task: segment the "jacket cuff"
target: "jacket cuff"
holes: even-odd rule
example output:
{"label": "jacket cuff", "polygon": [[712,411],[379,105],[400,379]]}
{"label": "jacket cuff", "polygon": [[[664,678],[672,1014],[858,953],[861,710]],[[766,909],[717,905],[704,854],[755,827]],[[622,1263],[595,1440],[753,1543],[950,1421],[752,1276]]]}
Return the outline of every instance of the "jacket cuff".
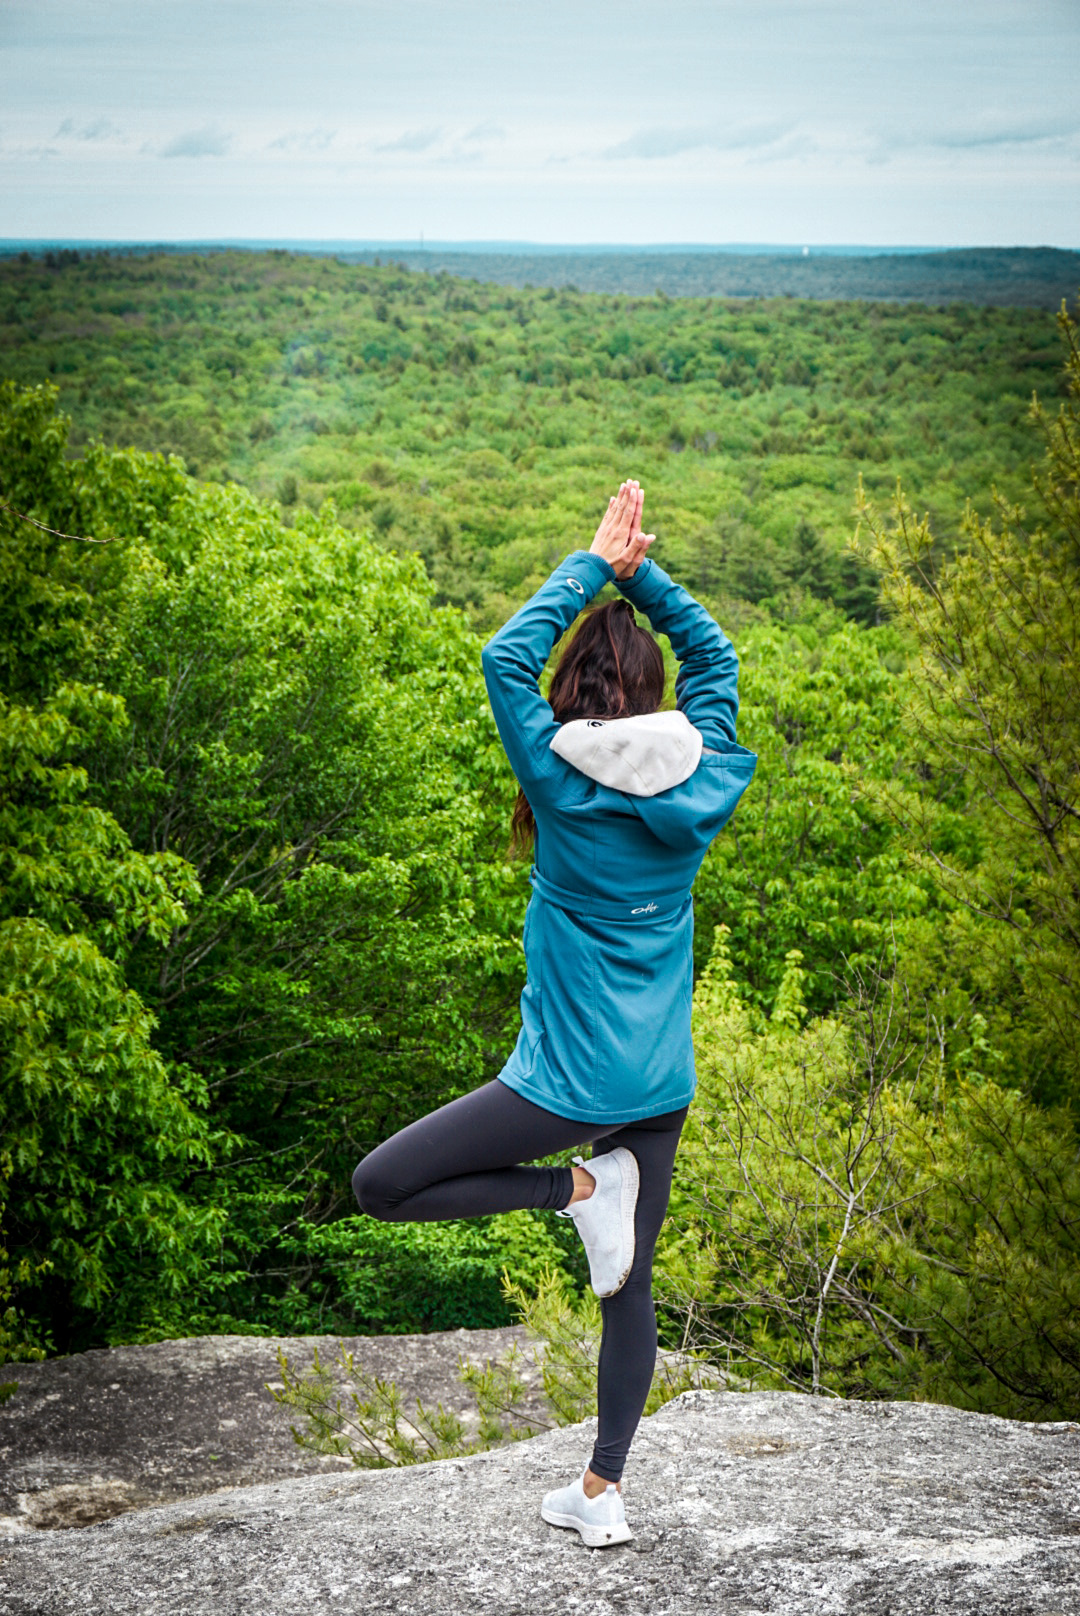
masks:
{"label": "jacket cuff", "polygon": [[571,552],[556,570],[559,576],[572,576],[588,590],[591,599],[608,581],[617,581],[614,567],[602,557],[590,551],[578,549]]}
{"label": "jacket cuff", "polygon": [[616,579],[617,587],[624,593],[632,596],[639,587],[648,580],[653,568],[653,559],[647,555],[639,565],[634,574],[627,578]]}

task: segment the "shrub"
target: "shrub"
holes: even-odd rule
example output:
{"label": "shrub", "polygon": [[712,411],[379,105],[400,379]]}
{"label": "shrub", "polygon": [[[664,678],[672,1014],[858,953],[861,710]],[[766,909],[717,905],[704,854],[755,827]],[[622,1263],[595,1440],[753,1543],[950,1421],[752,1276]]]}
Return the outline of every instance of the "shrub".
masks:
{"label": "shrub", "polygon": [[[515,1283],[504,1273],[501,1285],[505,1299],[516,1307],[531,1343],[524,1352],[515,1342],[504,1357],[479,1365],[459,1357],[459,1379],[470,1389],[476,1412],[464,1418],[439,1403],[433,1409],[419,1403],[407,1414],[398,1385],[360,1369],[342,1342],[331,1365],[323,1361],[316,1347],[308,1370],[296,1372],[283,1349],[277,1353],[282,1384],[267,1386],[276,1401],[299,1411],[304,1424],[291,1427],[295,1442],[306,1451],[349,1458],[357,1468],[385,1468],[474,1453],[537,1434],[537,1430],[575,1423],[596,1413],[596,1375],[601,1327],[600,1310],[595,1296],[576,1297],[559,1270],[542,1270],[532,1286]],[[649,1414],[685,1390],[716,1386],[716,1380],[694,1356],[664,1354],[658,1362],[644,1411]],[[522,1372],[541,1382],[547,1415],[524,1417],[530,1387]]]}
{"label": "shrub", "polygon": [[942,1059],[931,1019],[921,1020],[896,977],[859,983],[844,1019],[804,1019],[798,958],[794,955],[770,1019],[741,1003],[732,984],[723,932],[718,928],[715,951],[694,999],[700,1085],[677,1164],[676,1229],[665,1234],[660,1251],[661,1287],[686,1339],[747,1384],[843,1396],[930,1398],[1015,1418],[1074,1419],[1080,1414],[1080,1154],[1074,1120],[1067,1112],[1048,1112],[984,1074],[993,1054],[977,1021],[967,1050],[952,1068]]}
{"label": "shrub", "polygon": [[294,1260],[309,1264],[315,1276],[305,1293],[295,1289],[281,1301],[281,1327],[292,1332],[335,1330],[376,1334],[498,1327],[512,1322],[514,1315],[502,1288],[502,1273],[508,1269],[522,1285],[534,1288],[547,1270],[560,1266],[562,1251],[539,1217],[523,1211],[449,1223],[382,1223],[361,1214],[321,1226],[301,1225]]}

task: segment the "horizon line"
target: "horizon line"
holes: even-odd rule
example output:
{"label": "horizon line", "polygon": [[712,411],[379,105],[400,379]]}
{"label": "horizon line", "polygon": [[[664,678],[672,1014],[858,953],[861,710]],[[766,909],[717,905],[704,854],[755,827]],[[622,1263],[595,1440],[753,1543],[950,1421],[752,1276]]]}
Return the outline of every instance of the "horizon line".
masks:
{"label": "horizon line", "polygon": [[591,242],[561,243],[490,239],[458,240],[415,238],[254,237],[80,237],[49,236],[0,238],[0,253],[31,249],[70,248],[164,248],[187,250],[200,248],[270,250],[433,253],[526,254],[546,255],[596,253],[708,253],[811,256],[816,254],[860,256],[916,255],[973,251],[1016,252],[1048,251],[1076,253],[1080,247],[1064,247],[1050,243],[984,243],[944,244],[808,242]]}

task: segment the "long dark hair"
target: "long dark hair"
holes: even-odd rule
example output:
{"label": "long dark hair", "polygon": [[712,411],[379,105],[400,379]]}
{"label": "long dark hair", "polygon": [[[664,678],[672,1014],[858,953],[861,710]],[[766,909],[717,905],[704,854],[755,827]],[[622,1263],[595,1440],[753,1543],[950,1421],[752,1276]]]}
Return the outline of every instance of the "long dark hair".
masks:
{"label": "long dark hair", "polygon": [[[563,650],[550,683],[548,699],[558,723],[589,717],[609,719],[657,711],[663,698],[665,679],[663,657],[658,643],[649,632],[639,626],[631,603],[622,598],[586,610],[574,635]],[[511,822],[511,833],[507,854],[520,857],[531,850],[535,832],[535,817],[523,791],[519,788]]]}

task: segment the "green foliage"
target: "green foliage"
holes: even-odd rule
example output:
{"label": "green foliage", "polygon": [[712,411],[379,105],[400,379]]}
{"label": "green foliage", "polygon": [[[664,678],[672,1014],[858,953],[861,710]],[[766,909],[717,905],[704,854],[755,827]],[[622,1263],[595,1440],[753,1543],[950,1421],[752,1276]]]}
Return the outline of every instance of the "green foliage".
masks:
{"label": "green foliage", "polygon": [[462,1418],[438,1402],[433,1410],[418,1400],[413,1414],[406,1414],[397,1384],[367,1372],[355,1364],[354,1355],[340,1342],[333,1369],[322,1362],[316,1345],[309,1369],[296,1373],[282,1348],[277,1354],[282,1384],[267,1386],[276,1402],[299,1411],[304,1424],[290,1426],[296,1446],[318,1454],[349,1458],[356,1468],[383,1469],[467,1455],[537,1434],[535,1427],[514,1422],[512,1417],[528,1392],[517,1373],[518,1352],[514,1347],[504,1362],[477,1367],[459,1358],[459,1378],[471,1387],[477,1409],[477,1429],[470,1431]]}
{"label": "green foliage", "polygon": [[514,1319],[502,1287],[502,1274],[507,1268],[526,1285],[537,1287],[546,1271],[560,1265],[562,1252],[539,1214],[521,1211],[449,1223],[384,1224],[365,1216],[344,1217],[320,1226],[301,1225],[292,1243],[284,1249],[309,1276],[303,1290],[285,1295],[275,1316],[283,1333],[349,1329],[361,1333],[401,1333],[504,1326]]}
{"label": "green foliage", "polygon": [[[579,1422],[596,1414],[596,1371],[601,1327],[600,1308],[595,1296],[575,1297],[561,1269],[538,1268],[531,1252],[518,1271],[537,1275],[524,1283],[502,1273],[504,1299],[516,1308],[531,1344],[524,1350],[514,1342],[504,1358],[479,1365],[459,1357],[459,1378],[469,1389],[476,1411],[468,1421],[437,1403],[433,1410],[417,1400],[415,1412],[407,1415],[397,1384],[360,1369],[341,1341],[332,1367],[323,1362],[316,1345],[310,1367],[297,1372],[282,1348],[277,1353],[282,1382],[267,1387],[277,1402],[298,1411],[304,1423],[290,1427],[296,1444],[309,1452],[348,1458],[356,1468],[387,1468],[468,1455],[535,1435],[540,1430]],[[650,1414],[683,1391],[717,1385],[706,1366],[691,1354],[660,1356],[645,1409]],[[530,1385],[539,1379],[548,1417],[538,1419],[530,1406]]]}
{"label": "green foliage", "polygon": [[122,751],[98,753],[94,777],[143,847],[169,845],[191,861],[202,895],[161,956],[150,947],[131,963],[134,977],[161,1015],[166,1055],[200,1070],[232,1125],[266,1151],[296,1150],[339,1182],[354,1166],[358,1142],[373,1140],[424,1098],[473,1086],[506,1017],[516,965],[507,934],[517,901],[491,857],[501,803],[491,790],[496,745],[471,637],[454,613],[430,610],[430,589],[415,559],[398,560],[336,526],[330,509],[286,528],[242,491],[184,488],[114,606],[115,643],[101,676],[124,696],[134,732]]}
{"label": "green foliage", "polygon": [[[0,265],[0,355],[6,372],[32,383],[54,374],[80,425],[70,452],[54,386],[0,389],[0,500],[62,532],[106,543],[59,539],[0,511],[0,1125],[4,1351],[80,1346],[210,1329],[340,1334],[525,1322],[554,1422],[593,1410],[599,1309],[574,1290],[565,1232],[540,1216],[383,1226],[343,1214],[355,1159],[403,1122],[494,1075],[510,1050],[520,983],[525,872],[504,859],[513,784],[484,697],[476,629],[486,634],[574,543],[587,543],[599,496],[632,460],[648,491],[664,563],[729,625],[741,657],[740,736],[762,759],[754,787],[697,882],[699,1088],[661,1246],[662,1336],[740,1381],[828,1394],[940,1397],[997,1413],[1077,1417],[1077,357],[1060,388],[1047,317],[1017,311],[675,302],[469,287],[427,275],[293,258],[222,255]],[[405,1410],[391,1382],[289,1380],[310,1437],[360,1462],[410,1462],[520,1435],[524,1365],[464,1367],[476,1420]],[[1049,443],[1030,523],[1022,510],[1030,390],[1066,401],[1058,416],[1036,410]],[[668,1357],[649,1408],[706,1374],[699,1359]],[[901,474],[928,514],[918,522],[899,496],[890,522],[875,513]],[[841,547],[861,472],[864,540]]]}
{"label": "green foliage", "polygon": [[[71,1342],[70,1304],[99,1309],[109,1337],[172,1331],[205,1314],[273,1307],[261,1268],[282,1224],[333,1212],[362,1151],[410,1115],[496,1071],[520,983],[520,875],[497,860],[511,787],[486,703],[474,639],[454,611],[433,610],[423,568],[307,512],[289,529],[240,489],[197,488],[176,466],[147,455],[98,451],[68,467],[44,396],[8,392],[8,430],[75,532],[107,523],[114,546],[78,548],[5,516],[8,646],[27,646],[10,684],[42,691],[38,705],[0,709],[7,784],[0,811],[6,890],[7,1119],[18,1140],[19,1197],[12,1237],[55,1259],[49,1325]],[[148,1240],[171,1252],[159,1283],[139,1279]],[[217,1267],[199,1281],[182,1253],[217,1246]],[[49,623],[67,624],[50,662],[41,649]],[[147,1178],[137,1164],[146,1129],[155,1165]],[[58,683],[65,659],[78,662],[82,682]],[[57,512],[40,497],[32,511],[57,526]],[[94,1197],[125,1183],[106,1214]],[[35,629],[20,636],[18,600]]]}
{"label": "green foliage", "polygon": [[[876,827],[886,877],[878,923],[848,955],[848,990],[833,1014],[807,1018],[802,953],[792,950],[769,1015],[736,984],[726,929],[719,926],[695,999],[699,1086],[673,1199],[677,1225],[661,1247],[671,1314],[687,1336],[748,1382],[842,1395],[935,1397],[1011,1417],[1076,1418],[1080,1408],[1080,1153],[1076,1122],[1078,945],[1076,835],[1080,742],[1077,726],[1077,578],[1080,361],[1073,324],[1063,313],[1070,395],[1055,419],[1034,410],[1047,436],[1047,460],[1035,483],[1042,519],[1032,526],[1004,499],[993,522],[968,509],[961,546],[950,561],[936,556],[929,521],[917,521],[899,491],[890,526],[863,500],[869,552],[882,571],[884,596],[916,652],[897,687],[902,699],[851,777],[854,813]],[[782,901],[798,882],[788,876],[771,889]]]}
{"label": "green foliage", "polygon": [[893,627],[866,631],[826,616],[818,625],[756,627],[737,639],[740,662],[739,739],[759,756],[758,775],[729,830],[710,850],[695,887],[700,970],[704,966],[714,925],[726,926],[739,980],[755,1005],[770,1006],[781,986],[790,949],[801,949],[810,1006],[823,1012],[836,1003],[845,962],[877,957],[900,918],[920,915],[934,905],[933,880],[911,871],[892,824],[858,788],[859,782],[905,778],[910,771],[896,697],[898,667],[903,666],[903,644]]}
{"label": "green foliage", "polygon": [[[798,957],[794,954],[773,1014],[766,1019],[738,999],[722,930],[694,1000],[700,1083],[677,1166],[675,1229],[661,1244],[660,1269],[668,1308],[682,1323],[686,1338],[747,1385],[846,1396],[937,1398],[1010,1417],[1074,1419],[1080,1411],[1080,1175],[1075,1124],[1066,1113],[1048,1113],[979,1072],[972,1061],[944,1064],[929,1015],[916,1011],[895,979],[857,982],[845,1017],[806,1019]],[[968,1054],[985,1045],[976,1025]]]}
{"label": "green foliage", "polygon": [[893,1281],[901,1297],[906,1268],[918,1263],[914,1313],[924,1334],[917,1395],[1015,1418],[1076,1419],[1080,1413],[1080,1148],[1074,1114],[1035,1106],[1021,1094],[980,1075],[955,1077],[937,1111],[911,1103],[897,1107],[898,1148],[904,1179],[914,1208],[909,1237],[913,1251]]}
{"label": "green foliage", "polygon": [[599,1302],[591,1289],[576,1297],[559,1271],[552,1270],[542,1275],[534,1289],[507,1274],[504,1279],[505,1295],[515,1307],[532,1341],[544,1343],[538,1358],[545,1398],[558,1424],[571,1424],[597,1415],[597,1371],[602,1325]]}
{"label": "green foliage", "polygon": [[[43,1359],[46,1354],[45,1346],[39,1341],[30,1339],[26,1321],[14,1304],[16,1295],[32,1278],[39,1277],[48,1268],[46,1263],[38,1264],[37,1276],[26,1257],[11,1266],[0,1227],[0,1366]],[[0,1381],[0,1407],[19,1389],[17,1380]],[[11,1163],[6,1154],[0,1157],[0,1178],[10,1177]]]}
{"label": "green foliage", "polygon": [[929,522],[917,519],[898,488],[890,525],[863,499],[869,553],[882,572],[885,597],[917,649],[904,686],[903,729],[922,762],[928,782],[863,780],[863,800],[904,828],[919,869],[934,880],[958,912],[941,944],[978,984],[980,1000],[995,1004],[995,1032],[1015,1064],[1028,1066],[1028,1090],[1053,1100],[1080,1097],[1080,607],[1080,357],[1075,326],[1064,311],[1060,319],[1067,346],[1069,395],[1056,418],[1033,409],[1048,441],[1045,465],[1034,481],[1039,519],[1029,525],[1022,508],[998,497],[994,521],[968,509],[962,527],[963,543],[952,561],[935,564]]}
{"label": "green foliage", "polygon": [[120,970],[82,935],[60,935],[32,917],[12,917],[0,924],[0,973],[6,986],[0,1004],[0,1114],[13,1168],[7,1191],[9,1236],[17,1256],[37,1266],[47,1258],[50,1278],[39,1287],[43,1329],[57,1336],[72,1325],[71,1310],[101,1310],[122,1283],[121,1310],[137,1308],[139,1296],[181,1294],[194,1282],[220,1239],[221,1212],[192,1202],[182,1186],[193,1163],[210,1163],[215,1139],[200,1114],[206,1095],[194,1080],[170,1076],[150,1040],[152,1020],[134,993],[124,987]]}
{"label": "green foliage", "polygon": [[1052,315],[1037,310],[818,303],[789,298],[768,302],[597,295],[465,284],[440,276],[284,254],[221,253],[85,259],[49,270],[39,263],[0,262],[0,370],[24,383],[54,380],[78,424],[78,443],[94,439],[181,454],[193,475],[240,482],[298,512],[333,498],[347,525],[375,529],[383,547],[421,552],[439,601],[460,604],[483,635],[497,628],[562,555],[571,536],[592,534],[602,490],[631,471],[642,479],[668,571],[722,608],[784,615],[798,596],[830,597],[861,622],[875,617],[874,577],[844,553],[856,474],[884,495],[900,472],[944,532],[960,519],[965,488],[1021,492],[1027,448],[1023,416],[1033,388],[1049,397],[1058,384]]}
{"label": "green foliage", "polygon": [[687,1320],[691,1339],[718,1352],[726,1370],[749,1384],[856,1396],[909,1394],[890,1349],[897,1327],[879,1272],[879,1249],[892,1236],[903,1199],[892,1158],[893,1136],[883,1106],[883,1084],[894,1074],[889,1060],[868,1073],[855,1062],[851,1027],[827,1017],[804,1024],[803,979],[797,950],[792,952],[772,1016],[765,1018],[737,997],[723,930],[717,929],[715,950],[695,995],[695,1038],[699,1054],[699,1086],[678,1164],[677,1220],[696,1235],[702,1252],[688,1286],[684,1263],[673,1272],[662,1249],[660,1267],[669,1275],[669,1296]]}
{"label": "green foliage", "polygon": [[[89,801],[83,753],[124,735],[127,719],[118,697],[94,685],[66,680],[74,656],[91,654],[90,601],[66,563],[50,566],[59,542],[5,513],[0,519],[0,572],[8,696],[0,695],[0,1116],[7,1165],[0,1196],[16,1266],[44,1338],[62,1339],[72,1312],[106,1306],[122,1272],[134,1291],[179,1292],[192,1281],[213,1244],[220,1218],[191,1204],[181,1184],[192,1163],[211,1161],[212,1136],[200,1114],[206,1093],[190,1073],[169,1073],[152,1043],[153,1017],[124,978],[123,961],[138,935],[162,943],[185,918],[184,904],[198,892],[190,868],[172,852],[139,853],[113,814]],[[18,440],[45,487],[62,485],[62,436],[53,430],[41,395],[20,398],[7,390],[0,434],[6,448]]]}

